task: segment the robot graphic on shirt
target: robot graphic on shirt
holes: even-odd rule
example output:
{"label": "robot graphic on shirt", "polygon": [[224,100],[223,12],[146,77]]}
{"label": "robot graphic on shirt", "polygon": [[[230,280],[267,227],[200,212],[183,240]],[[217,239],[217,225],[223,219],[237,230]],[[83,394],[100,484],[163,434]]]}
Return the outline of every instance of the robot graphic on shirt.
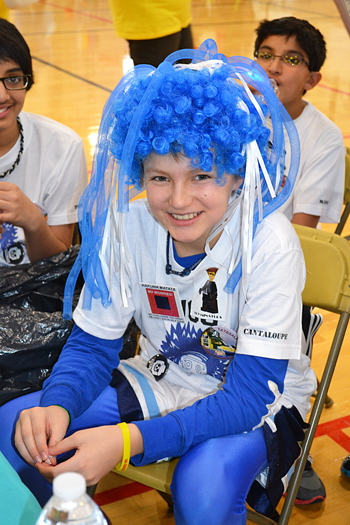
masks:
{"label": "robot graphic on shirt", "polygon": [[214,281],[218,268],[212,268],[207,268],[208,279],[204,285],[199,289],[199,293],[202,294],[202,303],[201,310],[212,313],[218,313],[217,292],[217,287]]}

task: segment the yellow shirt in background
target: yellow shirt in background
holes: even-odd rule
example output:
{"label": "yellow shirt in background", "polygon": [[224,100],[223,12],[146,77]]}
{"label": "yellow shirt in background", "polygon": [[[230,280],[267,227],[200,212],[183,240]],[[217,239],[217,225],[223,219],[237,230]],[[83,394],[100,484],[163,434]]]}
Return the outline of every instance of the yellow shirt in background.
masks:
{"label": "yellow shirt in background", "polygon": [[5,19],[8,20],[9,20],[9,10],[4,1],[2,0],[0,0],[0,17]]}
{"label": "yellow shirt in background", "polygon": [[115,30],[118,36],[127,40],[143,40],[159,38],[178,32],[189,25],[191,21],[191,0],[109,0],[113,18]]}

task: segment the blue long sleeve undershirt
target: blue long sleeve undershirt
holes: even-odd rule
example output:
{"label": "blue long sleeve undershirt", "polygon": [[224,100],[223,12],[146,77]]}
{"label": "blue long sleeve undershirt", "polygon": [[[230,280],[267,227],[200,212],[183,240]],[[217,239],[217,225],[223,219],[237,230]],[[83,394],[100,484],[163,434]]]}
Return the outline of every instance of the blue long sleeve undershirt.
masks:
{"label": "blue long sleeve undershirt", "polygon": [[[145,453],[132,459],[135,464],[145,464],[165,457],[182,455],[192,446],[210,438],[235,434],[250,430],[260,423],[261,419],[268,411],[267,405],[273,403],[275,397],[268,384],[269,380],[277,384],[279,392],[283,392],[284,379],[289,361],[236,354],[228,369],[223,389],[198,401],[193,405],[184,409],[177,410],[163,417],[150,420],[135,422],[143,436]],[[113,341],[94,337],[75,326],[50,377],[44,383],[41,406],[58,404],[68,410],[72,419],[77,417],[86,410],[110,382],[112,370],[119,365],[118,355],[122,348],[122,338]]]}
{"label": "blue long sleeve undershirt", "polygon": [[115,340],[100,339],[85,332],[75,325],[49,378],[44,383],[40,406],[60,405],[68,411],[72,420],[83,413],[110,383],[112,371],[119,366],[119,353],[122,349],[123,343],[123,338]]}
{"label": "blue long sleeve undershirt", "polygon": [[158,450],[162,449],[163,457],[176,456],[181,456],[192,446],[210,438],[236,434],[251,430],[261,422],[262,417],[268,413],[267,405],[272,403],[275,397],[268,385],[268,381],[272,381],[277,384],[279,392],[283,392],[283,382],[287,370],[288,360],[279,360],[236,354],[228,369],[223,389],[198,401],[193,405],[182,410],[176,410],[163,417],[136,423],[143,436],[145,451],[144,455],[133,459],[133,464],[140,465],[161,459],[158,455]]}

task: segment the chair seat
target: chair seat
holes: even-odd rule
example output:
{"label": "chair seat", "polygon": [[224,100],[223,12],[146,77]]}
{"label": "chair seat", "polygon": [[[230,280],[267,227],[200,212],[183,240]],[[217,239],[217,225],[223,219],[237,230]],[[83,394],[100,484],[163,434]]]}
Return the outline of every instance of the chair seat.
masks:
{"label": "chair seat", "polygon": [[173,473],[179,458],[175,458],[168,461],[165,461],[149,465],[139,467],[129,466],[126,471],[119,471],[113,468],[113,471],[125,477],[151,487],[159,491],[171,494],[170,487]]}

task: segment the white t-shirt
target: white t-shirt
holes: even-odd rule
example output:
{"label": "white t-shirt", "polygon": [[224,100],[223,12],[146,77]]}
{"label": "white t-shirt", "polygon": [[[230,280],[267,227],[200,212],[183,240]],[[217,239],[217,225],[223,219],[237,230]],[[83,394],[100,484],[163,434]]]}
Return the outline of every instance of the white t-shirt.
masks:
{"label": "white t-shirt", "polygon": [[[294,214],[301,213],[320,216],[320,222],[329,223],[339,223],[343,203],[345,168],[345,147],[340,129],[309,102],[305,102],[306,106],[300,116],[293,121],[298,131],[300,142],[300,165],[296,181],[291,195],[285,204],[278,209],[291,220]],[[285,173],[288,173],[290,161],[290,148],[288,140],[286,141]]]}
{"label": "white t-shirt", "polygon": [[[24,149],[22,156],[18,165],[12,173],[1,179],[2,181],[16,184],[28,198],[33,201],[47,218],[48,225],[52,226],[69,224],[77,222],[77,210],[80,197],[87,184],[87,171],[86,160],[82,140],[73,130],[57,122],[42,116],[21,112],[19,116],[23,127]],[[11,265],[29,262],[25,247],[23,230],[12,225],[4,223],[5,232],[1,235],[0,246],[0,265]],[[0,173],[3,173],[12,166],[18,155],[20,144],[20,137],[16,144],[7,154],[0,158]]]}
{"label": "white t-shirt", "polygon": [[[220,348],[215,352],[215,341],[218,336],[229,346],[236,346],[236,353],[289,360],[284,393],[278,404],[295,405],[304,417],[309,409],[309,397],[315,389],[314,375],[309,367],[309,359],[301,353],[301,292],[304,285],[305,271],[300,243],[290,222],[280,213],[274,212],[258,226],[253,245],[252,269],[245,294],[239,283],[233,294],[224,292],[230,262],[232,241],[237,253],[237,233],[240,223],[240,209],[235,213],[211,252],[187,277],[165,274],[167,232],[152,217],[144,199],[130,203],[130,210],[126,220],[126,247],[131,259],[127,266],[128,280],[128,308],[122,306],[118,271],[113,275],[112,304],[105,309],[98,300],[92,299],[92,310],[83,310],[81,301],[74,313],[74,320],[81,329],[94,336],[106,339],[116,339],[122,337],[132,315],[141,331],[141,357],[126,360],[128,366],[144,374],[148,360],[157,354],[163,354],[169,361],[169,368],[164,380],[150,384],[159,400],[167,389],[169,397],[169,407],[162,405],[159,411],[164,414],[168,409],[192,403],[195,399],[214,392],[222,386],[222,378],[228,363],[226,355],[220,359]],[[136,391],[142,407],[142,393],[131,374],[122,365],[121,369]],[[107,282],[110,240],[106,239],[106,251],[101,258]],[[182,271],[173,256],[172,247],[170,243],[169,257],[173,270]],[[216,276],[209,280],[209,270]],[[237,335],[237,344],[233,343]]]}

